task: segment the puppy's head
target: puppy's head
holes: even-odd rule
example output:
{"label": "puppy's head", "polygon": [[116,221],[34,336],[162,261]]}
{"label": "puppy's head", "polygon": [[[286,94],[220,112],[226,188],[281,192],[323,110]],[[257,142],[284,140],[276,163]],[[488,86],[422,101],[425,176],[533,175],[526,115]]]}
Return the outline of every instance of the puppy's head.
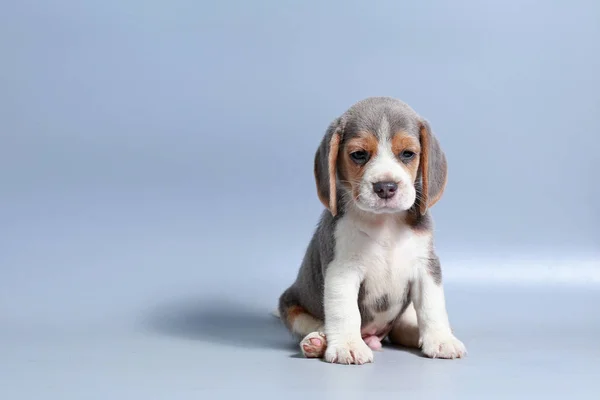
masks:
{"label": "puppy's head", "polygon": [[413,208],[422,215],[441,198],[447,180],[447,164],[445,155],[426,121],[415,113],[409,106],[398,100],[385,97],[366,98],[354,105],[340,117],[331,123],[315,155],[314,171],[319,199],[333,215],[337,214],[340,202],[352,202],[361,210],[377,214],[402,212]]}

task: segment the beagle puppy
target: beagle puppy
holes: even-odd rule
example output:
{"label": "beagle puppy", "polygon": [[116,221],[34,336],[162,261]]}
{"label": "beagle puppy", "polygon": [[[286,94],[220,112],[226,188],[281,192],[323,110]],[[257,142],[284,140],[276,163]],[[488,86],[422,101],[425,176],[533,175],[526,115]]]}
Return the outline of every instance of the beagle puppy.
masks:
{"label": "beagle puppy", "polygon": [[314,163],[314,173],[318,197],[325,207],[305,254],[295,282],[280,296],[277,314],[291,333],[296,336],[305,357],[322,358],[327,362],[345,364],[362,364],[374,361],[373,351],[381,348],[381,341],[387,338],[393,343],[420,349],[427,356],[433,358],[459,358],[466,355],[466,347],[454,335],[447,315],[440,262],[434,248],[433,225],[429,210],[442,196],[447,181],[447,164],[446,157],[428,123],[406,104],[396,99],[385,97],[372,97],[358,102],[330,124],[316,152]]}

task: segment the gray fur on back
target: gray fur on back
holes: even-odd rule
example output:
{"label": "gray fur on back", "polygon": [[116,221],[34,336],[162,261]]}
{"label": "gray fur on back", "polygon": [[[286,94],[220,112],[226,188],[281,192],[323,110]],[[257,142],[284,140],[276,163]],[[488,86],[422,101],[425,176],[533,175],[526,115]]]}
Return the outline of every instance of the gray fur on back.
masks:
{"label": "gray fur on back", "polygon": [[304,256],[295,282],[283,296],[289,297],[289,302],[284,300],[284,303],[293,304],[299,304],[315,317],[321,320],[324,319],[323,303],[324,285],[324,275],[326,267],[330,264],[334,257],[335,245],[335,239],[334,234],[336,222],[340,215],[333,217],[328,210],[324,210]]}

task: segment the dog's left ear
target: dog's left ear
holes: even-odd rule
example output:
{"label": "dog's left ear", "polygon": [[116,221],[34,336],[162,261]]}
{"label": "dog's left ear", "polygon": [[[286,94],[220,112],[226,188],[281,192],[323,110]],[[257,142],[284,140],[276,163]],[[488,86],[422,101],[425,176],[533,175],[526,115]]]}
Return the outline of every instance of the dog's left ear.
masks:
{"label": "dog's left ear", "polygon": [[428,122],[424,120],[420,120],[420,141],[421,149],[420,164],[419,168],[420,172],[420,187],[417,188],[419,194],[418,207],[419,213],[423,215],[441,198],[446,186],[447,178],[447,160],[438,140],[433,133]]}
{"label": "dog's left ear", "polygon": [[330,124],[316,152],[314,162],[314,173],[318,197],[322,204],[330,211],[334,217],[337,213],[337,162],[340,144],[342,137],[343,128],[344,128],[342,119],[338,118]]}

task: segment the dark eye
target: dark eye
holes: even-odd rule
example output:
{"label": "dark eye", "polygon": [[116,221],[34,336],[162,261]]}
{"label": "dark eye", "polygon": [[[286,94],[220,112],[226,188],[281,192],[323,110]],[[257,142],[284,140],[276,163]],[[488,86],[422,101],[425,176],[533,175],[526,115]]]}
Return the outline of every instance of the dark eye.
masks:
{"label": "dark eye", "polygon": [[350,157],[355,163],[360,164],[364,164],[368,161],[369,157],[369,153],[361,150],[362,151],[356,151],[350,154]]}
{"label": "dark eye", "polygon": [[400,153],[400,158],[407,161],[412,159],[413,157],[414,159],[415,154],[414,152],[409,150],[406,150]]}

